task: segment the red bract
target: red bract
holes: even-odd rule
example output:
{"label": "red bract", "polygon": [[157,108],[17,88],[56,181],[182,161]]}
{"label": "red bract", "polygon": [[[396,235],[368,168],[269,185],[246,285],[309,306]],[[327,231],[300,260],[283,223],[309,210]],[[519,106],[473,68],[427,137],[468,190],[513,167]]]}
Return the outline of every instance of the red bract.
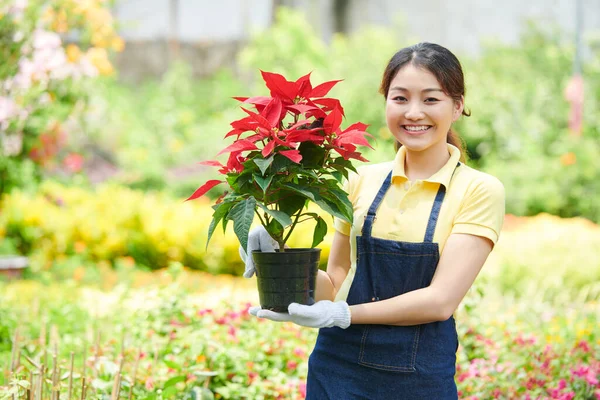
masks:
{"label": "red bract", "polygon": [[348,221],[352,220],[352,207],[339,184],[354,167],[349,163],[350,159],[367,161],[357,150],[357,146],[371,146],[367,140],[367,125],[357,122],[342,130],[344,111],[339,100],[327,96],[330,91],[340,80],[328,81],[313,87],[309,73],[291,82],[280,74],[260,71],[270,96],[233,97],[241,102],[245,116],[230,123],[232,129],[223,136],[227,138],[234,140],[216,155],[229,154],[226,165],[214,160],[202,162],[203,165],[219,167],[219,173],[226,176],[227,180],[211,180],[200,187],[188,200],[197,199],[220,183],[227,182],[230,186],[228,191],[218,199],[213,221],[209,230],[209,240],[216,224],[221,220],[233,220],[235,231],[245,249],[249,227],[253,217],[251,210],[262,209],[261,213],[257,213],[262,223],[282,248],[290,234],[284,236],[284,228],[293,229],[300,215],[307,215],[317,220],[318,229],[315,233],[314,243],[322,240],[324,222],[315,214],[300,214],[303,208],[302,200],[314,202],[327,212]]}

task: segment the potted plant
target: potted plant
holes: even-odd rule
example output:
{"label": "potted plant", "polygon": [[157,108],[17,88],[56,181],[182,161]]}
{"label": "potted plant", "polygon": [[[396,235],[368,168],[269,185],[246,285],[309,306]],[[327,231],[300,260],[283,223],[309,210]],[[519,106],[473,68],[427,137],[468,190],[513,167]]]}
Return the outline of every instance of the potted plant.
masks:
{"label": "potted plant", "polygon": [[[208,233],[207,245],[217,225],[222,222],[224,232],[229,220],[233,221],[233,228],[242,247],[247,252],[248,233],[255,216],[279,245],[280,250],[273,253],[253,252],[261,306],[275,311],[286,311],[289,303],[313,304],[320,249],[316,248],[327,233],[327,223],[317,214],[304,209],[311,201],[326,212],[351,223],[353,216],[353,207],[341,186],[344,178],[348,179],[348,170],[356,171],[350,159],[366,161],[357,150],[357,145],[370,146],[366,138],[367,125],[357,122],[342,130],[340,126],[345,112],[338,99],[325,97],[338,80],[325,82],[315,87],[310,83],[310,73],[291,82],[280,74],[260,71],[271,96],[237,97],[246,116],[231,123],[232,130],[226,134],[225,138],[233,137],[235,141],[216,155],[229,154],[226,165],[214,160],[199,163],[219,167],[219,173],[225,176],[224,180],[210,180],[196,190],[187,200],[199,198],[214,187],[225,182],[230,188],[217,199]],[[286,249],[285,245],[297,224],[311,219],[316,222],[311,248]]]}

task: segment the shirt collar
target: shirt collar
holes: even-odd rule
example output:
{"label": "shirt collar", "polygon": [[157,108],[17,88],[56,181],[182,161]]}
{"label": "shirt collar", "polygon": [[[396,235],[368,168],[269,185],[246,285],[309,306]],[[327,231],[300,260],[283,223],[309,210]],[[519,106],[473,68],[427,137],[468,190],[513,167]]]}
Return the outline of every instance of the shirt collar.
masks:
{"label": "shirt collar", "polygon": [[[448,143],[447,145],[450,157],[446,164],[442,168],[429,178],[422,180],[426,182],[433,182],[443,184],[447,189],[460,157],[460,152],[458,148]],[[403,181],[408,179],[405,173],[405,166],[406,148],[402,145],[395,156],[392,174],[392,181],[396,178],[401,178]]]}

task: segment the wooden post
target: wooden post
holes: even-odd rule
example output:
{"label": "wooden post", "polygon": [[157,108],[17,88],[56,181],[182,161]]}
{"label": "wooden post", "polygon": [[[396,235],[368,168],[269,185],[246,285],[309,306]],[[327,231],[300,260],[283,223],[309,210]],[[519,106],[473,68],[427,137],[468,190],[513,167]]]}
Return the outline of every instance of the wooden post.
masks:
{"label": "wooden post", "polygon": [[68,394],[67,399],[69,399],[70,400],[72,395],[73,381],[74,360],[74,352],[70,352],[70,371],[69,375]]}

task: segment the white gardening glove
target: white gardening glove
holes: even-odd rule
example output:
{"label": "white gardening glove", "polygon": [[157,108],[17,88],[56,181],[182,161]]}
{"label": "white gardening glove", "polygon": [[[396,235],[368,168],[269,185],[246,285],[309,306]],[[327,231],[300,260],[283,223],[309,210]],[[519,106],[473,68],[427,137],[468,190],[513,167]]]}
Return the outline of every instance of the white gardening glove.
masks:
{"label": "white gardening glove", "polygon": [[241,258],[245,263],[245,271],[243,275],[246,278],[250,278],[255,274],[255,269],[252,255],[252,251],[257,250],[264,252],[274,252],[276,248],[279,249],[279,245],[275,240],[271,238],[266,229],[261,224],[249,232],[247,248],[249,256],[248,256],[241,245],[239,248],[239,253]]}
{"label": "white gardening glove", "polygon": [[259,318],[265,318],[273,321],[282,322],[291,322],[303,326],[315,328],[327,328],[336,326],[345,329],[351,324],[351,313],[348,304],[344,301],[333,302],[328,300],[321,300],[310,306],[293,303],[288,306],[288,313],[280,313],[267,310],[262,310],[261,307],[252,307],[248,310],[250,314]]}

